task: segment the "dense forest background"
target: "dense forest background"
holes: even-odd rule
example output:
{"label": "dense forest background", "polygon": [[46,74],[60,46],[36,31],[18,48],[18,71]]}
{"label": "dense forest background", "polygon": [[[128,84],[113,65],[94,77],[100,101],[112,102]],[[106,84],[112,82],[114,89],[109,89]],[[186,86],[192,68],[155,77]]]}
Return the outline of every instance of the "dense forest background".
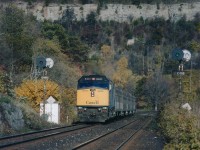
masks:
{"label": "dense forest background", "polygon": [[[74,109],[76,98],[76,87],[77,81],[82,75],[89,74],[103,74],[113,80],[117,87],[136,96],[138,108],[163,110],[164,117],[161,117],[161,125],[164,129],[167,137],[171,140],[181,132],[185,132],[184,137],[180,134],[180,139],[175,141],[175,143],[182,143],[185,137],[194,137],[190,139],[196,142],[196,127],[199,127],[200,85],[200,78],[199,74],[200,64],[200,14],[196,14],[193,20],[188,21],[185,16],[176,21],[172,20],[164,20],[163,18],[147,19],[142,18],[128,22],[104,21],[96,20],[98,12],[92,12],[83,20],[77,21],[73,8],[66,9],[61,19],[53,22],[47,20],[43,21],[39,21],[31,14],[26,14],[11,3],[8,7],[0,9],[0,94],[11,96],[18,101],[28,103],[38,112],[40,102],[44,99],[44,82],[41,78],[41,70],[36,70],[40,73],[35,73],[35,61],[38,56],[50,57],[54,60],[55,64],[51,69],[45,69],[48,73],[49,79],[46,83],[47,88],[46,97],[52,95],[61,102],[61,120],[65,122],[67,114],[70,116],[75,116]],[[192,60],[184,64],[185,76],[177,76],[179,62],[172,60],[171,53],[174,48],[187,49],[192,53]],[[197,120],[191,120],[190,115],[184,119],[180,119],[185,113],[180,110],[180,105],[188,101],[192,106],[192,112]],[[183,1],[168,1],[150,0],[146,1],[134,0],[126,0],[122,4],[134,4],[138,5],[143,2],[150,3],[162,3],[185,2]],[[121,1],[103,1],[81,0],[80,4],[93,3],[103,4],[110,3],[122,3]],[[51,2],[72,3],[75,1],[65,0],[56,1],[44,0],[47,5]],[[175,130],[174,126],[177,122],[183,126]],[[26,0],[31,4],[35,0]],[[187,131],[192,126],[193,130]],[[190,141],[188,146],[192,146]]]}

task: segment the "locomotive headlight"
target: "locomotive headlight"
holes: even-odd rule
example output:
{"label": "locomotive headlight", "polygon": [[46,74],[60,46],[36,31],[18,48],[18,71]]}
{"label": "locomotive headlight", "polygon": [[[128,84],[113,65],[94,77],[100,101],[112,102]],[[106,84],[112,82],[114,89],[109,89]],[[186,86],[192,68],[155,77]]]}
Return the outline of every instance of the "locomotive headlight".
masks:
{"label": "locomotive headlight", "polygon": [[94,97],[94,91],[91,92],[91,97]]}
{"label": "locomotive headlight", "polygon": [[102,112],[105,112],[106,113],[108,108],[106,107],[102,107]]}
{"label": "locomotive headlight", "polygon": [[83,112],[83,108],[82,107],[78,107],[78,113],[82,113]]}

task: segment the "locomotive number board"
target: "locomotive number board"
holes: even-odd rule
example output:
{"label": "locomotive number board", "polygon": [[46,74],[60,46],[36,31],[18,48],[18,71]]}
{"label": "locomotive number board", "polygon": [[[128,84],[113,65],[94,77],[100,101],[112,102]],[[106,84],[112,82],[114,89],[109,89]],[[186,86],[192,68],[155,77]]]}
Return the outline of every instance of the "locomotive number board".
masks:
{"label": "locomotive number board", "polygon": [[104,79],[102,78],[93,78],[95,77],[89,78],[87,77],[83,79],[89,81],[87,80],[91,81],[89,80],[96,81],[94,80],[99,81]]}

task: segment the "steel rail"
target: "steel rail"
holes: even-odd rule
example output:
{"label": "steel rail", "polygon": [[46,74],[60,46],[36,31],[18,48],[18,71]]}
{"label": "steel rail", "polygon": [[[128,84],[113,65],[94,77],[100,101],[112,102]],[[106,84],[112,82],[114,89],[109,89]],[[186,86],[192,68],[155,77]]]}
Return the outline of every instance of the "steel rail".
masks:
{"label": "steel rail", "polygon": [[119,150],[126,144],[130,141],[130,139],[140,131],[142,130],[140,129],[142,129],[148,125],[151,121],[151,119],[149,119],[148,122],[146,122],[138,129],[134,132],[123,142],[114,150]]}
{"label": "steel rail", "polygon": [[76,146],[72,148],[72,150],[76,150],[85,146],[86,145],[87,145],[99,139],[108,135],[121,129],[133,123],[134,122],[138,121],[136,120],[132,121],[131,122],[116,129],[112,131],[106,133],[97,137],[87,141]]}
{"label": "steel rail", "polygon": [[3,140],[10,139],[23,136],[34,134],[45,132],[50,131],[61,129],[71,127],[77,126],[82,124],[72,124],[74,125],[66,126],[58,127],[47,129],[36,131],[29,132],[20,134],[18,134],[10,136],[5,136],[0,138],[0,142]]}
{"label": "steel rail", "polygon": [[21,144],[25,144],[25,143],[34,141],[46,138],[57,135],[65,133],[74,131],[86,128],[93,126],[95,125],[86,125],[86,126],[78,128],[79,129],[71,129],[66,131],[58,132],[53,133],[44,135],[29,139],[20,141],[7,144],[1,145],[0,146],[0,150],[2,148],[6,148],[17,145]]}

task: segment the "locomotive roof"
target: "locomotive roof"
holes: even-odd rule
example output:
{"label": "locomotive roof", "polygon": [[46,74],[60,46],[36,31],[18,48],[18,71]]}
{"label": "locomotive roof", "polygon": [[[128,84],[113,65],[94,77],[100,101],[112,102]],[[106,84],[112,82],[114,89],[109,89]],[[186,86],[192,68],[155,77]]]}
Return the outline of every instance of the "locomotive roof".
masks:
{"label": "locomotive roof", "polygon": [[78,81],[78,82],[83,81],[89,81],[90,79],[94,81],[104,81],[109,82],[110,80],[104,75],[85,75],[81,77]]}

